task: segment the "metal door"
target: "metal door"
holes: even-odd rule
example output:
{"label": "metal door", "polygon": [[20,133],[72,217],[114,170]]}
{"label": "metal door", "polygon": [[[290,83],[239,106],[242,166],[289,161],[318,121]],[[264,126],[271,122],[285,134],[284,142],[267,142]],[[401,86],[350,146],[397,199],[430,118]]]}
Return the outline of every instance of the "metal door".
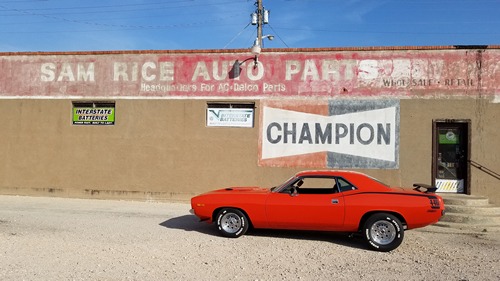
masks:
{"label": "metal door", "polygon": [[447,120],[443,121],[434,121],[434,129],[433,136],[434,140],[433,151],[433,177],[435,185],[438,189],[437,192],[462,193],[467,193],[469,184],[469,168],[468,163],[470,147],[469,140],[469,134],[470,124],[469,120]]}

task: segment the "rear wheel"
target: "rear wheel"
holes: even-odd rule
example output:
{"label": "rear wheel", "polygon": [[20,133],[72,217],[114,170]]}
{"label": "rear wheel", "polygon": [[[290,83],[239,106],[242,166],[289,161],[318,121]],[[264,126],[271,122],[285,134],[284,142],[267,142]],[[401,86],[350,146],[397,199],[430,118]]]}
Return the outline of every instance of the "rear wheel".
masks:
{"label": "rear wheel", "polygon": [[377,251],[387,252],[397,248],[402,243],[404,236],[404,230],[402,224],[398,218],[393,215],[385,213],[378,213],[370,216],[363,227],[363,235],[369,247]]}
{"label": "rear wheel", "polygon": [[218,228],[222,235],[226,237],[235,238],[239,237],[244,234],[245,234],[248,229],[249,225],[248,219],[244,213],[237,209],[229,208],[225,208],[220,211],[217,216],[217,224]]}

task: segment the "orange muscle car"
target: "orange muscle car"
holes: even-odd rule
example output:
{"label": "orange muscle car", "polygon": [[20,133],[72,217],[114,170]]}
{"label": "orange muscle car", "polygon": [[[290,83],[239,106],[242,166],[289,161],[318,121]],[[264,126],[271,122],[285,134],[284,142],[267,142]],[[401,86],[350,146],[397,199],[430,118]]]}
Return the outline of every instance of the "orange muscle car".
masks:
{"label": "orange muscle car", "polygon": [[191,198],[192,212],[202,221],[215,222],[221,234],[227,237],[238,237],[244,234],[250,227],[257,228],[332,231],[359,233],[364,237],[369,248],[379,251],[390,251],[398,247],[402,242],[405,230],[423,227],[437,222],[445,212],[442,198],[434,193],[436,189],[425,184],[415,184],[413,189],[392,188],[369,176],[358,172],[326,170],[328,171],[305,171],[298,173],[282,184],[272,188],[246,187],[232,187],[211,191]]}

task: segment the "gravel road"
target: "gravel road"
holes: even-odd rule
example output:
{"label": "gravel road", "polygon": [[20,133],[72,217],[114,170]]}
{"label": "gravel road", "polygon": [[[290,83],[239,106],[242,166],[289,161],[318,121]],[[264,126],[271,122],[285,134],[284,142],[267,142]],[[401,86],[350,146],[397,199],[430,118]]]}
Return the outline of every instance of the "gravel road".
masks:
{"label": "gravel road", "polygon": [[258,230],[237,239],[221,238],[213,225],[198,222],[189,212],[190,206],[185,203],[168,203],[113,201],[7,196],[0,196],[0,280],[500,280],[500,244],[499,233],[474,233],[433,226],[406,232],[405,239],[400,247],[390,253],[381,253],[367,250],[361,240],[334,233]]}

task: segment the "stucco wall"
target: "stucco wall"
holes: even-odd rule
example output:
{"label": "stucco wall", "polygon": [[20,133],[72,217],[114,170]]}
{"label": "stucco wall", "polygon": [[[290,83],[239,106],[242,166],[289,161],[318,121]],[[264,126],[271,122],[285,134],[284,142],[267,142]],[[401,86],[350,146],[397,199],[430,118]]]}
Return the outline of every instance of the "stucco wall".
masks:
{"label": "stucco wall", "polygon": [[[470,159],[500,173],[500,158],[498,121],[500,116],[500,46],[470,47],[437,47],[349,48],[309,49],[268,49],[255,60],[244,50],[140,51],[49,53],[0,53],[0,193],[7,194],[151,200],[186,200],[195,194],[216,188],[234,185],[253,185],[274,186],[299,170],[331,167],[369,167],[363,171],[392,185],[410,186],[416,182],[432,183],[433,120],[460,119],[470,120]],[[294,145],[293,157],[286,148],[282,154],[272,152],[277,147],[262,142],[264,109],[271,103],[308,114],[314,126],[344,119],[343,127],[353,132],[354,125],[368,133],[374,128],[385,130],[384,143],[375,141],[370,135],[366,138],[344,137],[346,146],[327,147]],[[206,127],[206,111],[208,102],[245,102],[255,102],[254,126],[250,128]],[[73,113],[73,103],[84,101],[115,102],[114,125],[73,125],[74,118],[101,118],[95,115],[81,116]],[[499,180],[471,166],[468,193],[489,196],[493,202],[500,203]],[[361,112],[355,124],[341,116],[364,108],[372,110],[370,114]],[[388,109],[374,127],[369,123],[385,105]],[[370,152],[379,148],[387,149],[375,159]],[[279,125],[275,125],[271,134],[278,141]],[[286,113],[284,118],[302,116],[294,112]],[[270,125],[277,115],[265,115]],[[365,154],[346,153],[359,149]],[[302,136],[307,140],[309,130]],[[334,158],[341,155],[340,163]]]}
{"label": "stucco wall", "polygon": [[[498,173],[500,169],[500,148],[498,144],[500,137],[498,122],[500,115],[500,104],[495,102],[491,99],[474,100],[470,99],[452,100],[401,100],[401,126],[400,169],[405,176],[402,184],[409,185],[408,180],[415,176],[417,181],[431,182],[432,140],[432,121],[438,119],[471,119],[470,152],[470,159]],[[500,181],[478,169],[471,166],[470,194],[488,196],[493,202],[500,203]]]}
{"label": "stucco wall", "polygon": [[169,101],[121,100],[116,102],[116,124],[112,126],[75,126],[71,124],[71,100],[0,100],[2,118],[0,144],[3,158],[0,179],[3,191],[21,194],[42,193],[72,196],[119,196],[146,197],[142,193],[159,193],[151,196],[162,198],[193,193],[225,183],[235,183],[235,179],[249,179],[249,175],[254,175],[256,167],[256,129],[214,129],[205,127],[205,101]]}
{"label": "stucco wall", "polygon": [[[8,194],[151,200],[188,200],[192,195],[216,188],[234,185],[251,185],[274,186],[303,168],[258,167],[258,153],[259,121],[255,120],[255,128],[222,128],[206,127],[206,109],[208,100],[116,100],[116,123],[112,126],[76,126],[71,123],[72,100],[30,99],[2,99],[0,103],[0,194]],[[500,104],[485,100],[467,98],[450,100],[413,99],[400,101],[400,130],[399,169],[379,169],[361,170],[391,185],[411,186],[414,182],[431,183],[432,139],[432,119],[471,119],[471,159],[494,170],[500,168],[500,157],[498,121],[500,116]],[[499,181],[471,167],[471,193],[487,195],[495,202],[500,202]],[[259,115],[260,103],[256,99],[256,119]]]}

